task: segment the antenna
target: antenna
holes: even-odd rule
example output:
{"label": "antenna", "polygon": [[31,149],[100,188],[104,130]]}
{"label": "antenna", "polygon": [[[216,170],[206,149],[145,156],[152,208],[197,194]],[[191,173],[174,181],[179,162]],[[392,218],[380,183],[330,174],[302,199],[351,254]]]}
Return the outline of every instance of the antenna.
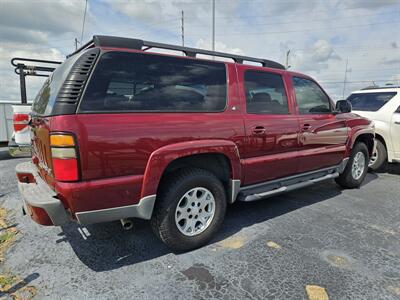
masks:
{"label": "antenna", "polygon": [[80,43],[82,43],[84,32],[85,21],[86,17],[87,7],[88,0],[86,0],[85,3],[85,7],[82,26],[81,38]]}

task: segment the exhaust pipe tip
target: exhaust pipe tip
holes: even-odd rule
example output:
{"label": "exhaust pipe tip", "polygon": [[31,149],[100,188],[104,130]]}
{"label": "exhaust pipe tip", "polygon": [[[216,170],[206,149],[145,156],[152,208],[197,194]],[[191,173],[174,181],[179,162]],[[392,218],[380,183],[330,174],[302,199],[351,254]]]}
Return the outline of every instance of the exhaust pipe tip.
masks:
{"label": "exhaust pipe tip", "polygon": [[122,226],[124,230],[131,230],[133,227],[133,223],[131,219],[122,219],[120,220],[122,225]]}

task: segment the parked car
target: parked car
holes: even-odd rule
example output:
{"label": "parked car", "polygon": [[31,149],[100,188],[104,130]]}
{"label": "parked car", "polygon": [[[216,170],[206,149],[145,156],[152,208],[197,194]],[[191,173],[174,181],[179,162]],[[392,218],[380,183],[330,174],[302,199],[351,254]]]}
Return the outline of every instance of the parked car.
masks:
{"label": "parked car", "polygon": [[[341,112],[337,111],[328,95],[313,79],[303,74],[287,71],[281,64],[267,60],[125,38],[102,36],[94,36],[91,41],[70,55],[44,84],[33,105],[32,119],[33,147],[32,162],[20,164],[16,169],[25,210],[37,223],[45,225],[60,225],[73,221],[83,224],[120,220],[124,226],[130,227],[130,218],[150,219],[153,230],[162,241],[174,250],[188,250],[204,245],[213,237],[222,224],[227,205],[239,201],[254,201],[334,178],[339,185],[346,188],[358,188],[366,176],[368,160],[374,149],[374,129],[371,121],[351,113],[349,103],[341,100],[337,105]],[[151,47],[183,51],[187,56],[176,56],[152,52]],[[230,58],[234,62],[225,62],[195,58],[199,54]],[[243,61],[259,62],[261,66],[245,65]]]}
{"label": "parked car", "polygon": [[373,170],[377,171],[384,170],[387,162],[400,162],[400,86],[388,86],[386,87],[375,87],[353,92],[347,99],[352,105],[353,111],[359,115],[374,121],[376,129],[376,148],[370,160],[369,167]]}

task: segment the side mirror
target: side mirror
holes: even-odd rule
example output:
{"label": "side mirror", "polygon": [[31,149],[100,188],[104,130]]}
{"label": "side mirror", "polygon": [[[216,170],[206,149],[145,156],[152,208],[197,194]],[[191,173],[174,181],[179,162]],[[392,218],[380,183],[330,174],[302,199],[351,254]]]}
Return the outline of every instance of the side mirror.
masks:
{"label": "side mirror", "polygon": [[350,102],[346,100],[338,100],[336,103],[336,111],[342,113],[350,113],[352,110],[352,106]]}

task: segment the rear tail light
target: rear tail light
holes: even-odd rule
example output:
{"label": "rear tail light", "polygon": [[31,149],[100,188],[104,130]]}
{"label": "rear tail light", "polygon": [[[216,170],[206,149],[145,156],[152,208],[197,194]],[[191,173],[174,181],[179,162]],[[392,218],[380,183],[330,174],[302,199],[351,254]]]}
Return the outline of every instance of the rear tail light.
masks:
{"label": "rear tail light", "polygon": [[77,146],[75,142],[74,136],[70,134],[56,133],[58,134],[50,134],[50,141],[52,160],[53,170],[55,179],[61,181],[77,181],[79,177],[78,155]]}
{"label": "rear tail light", "polygon": [[14,131],[17,132],[21,131],[22,130],[27,127],[28,127],[29,121],[29,115],[27,114],[15,113],[13,116],[13,123]]}

